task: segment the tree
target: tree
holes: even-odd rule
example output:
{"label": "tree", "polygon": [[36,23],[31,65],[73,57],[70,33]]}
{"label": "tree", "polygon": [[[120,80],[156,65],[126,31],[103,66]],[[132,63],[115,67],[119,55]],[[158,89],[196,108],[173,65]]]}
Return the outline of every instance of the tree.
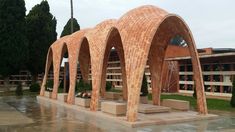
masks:
{"label": "tree", "polygon": [[[70,18],[64,27],[63,31],[62,32],[60,37],[67,36],[65,35],[70,35],[71,33],[71,20]],[[80,28],[80,27],[76,19],[74,17],[73,19],[73,32],[75,32],[81,29]]]}
{"label": "tree", "polygon": [[148,94],[148,87],[147,80],[145,74],[144,74],[142,82],[141,91],[141,96],[147,96]]}
{"label": "tree", "polygon": [[235,78],[233,81],[232,95],[232,97],[230,103],[232,107],[235,107]]}
{"label": "tree", "polygon": [[[70,18],[64,27],[63,31],[62,32],[60,37],[67,36],[65,35],[70,35],[72,30],[74,32],[75,32],[81,29],[80,28],[80,27],[76,19],[75,18],[71,19],[74,21],[72,23]],[[66,52],[64,56],[64,58],[68,58],[68,53]],[[73,25],[73,26],[70,25],[74,24]]]}
{"label": "tree", "polygon": [[39,4],[35,5],[26,17],[27,31],[27,37],[29,41],[29,55],[28,68],[30,71],[33,77],[33,81],[37,81],[37,75],[42,72],[44,71],[45,63],[46,58],[48,49],[53,42],[57,39],[56,26],[56,22],[57,24],[56,18],[50,13],[50,9],[49,5],[47,1],[43,1]]}
{"label": "tree", "polygon": [[27,62],[27,58],[28,54],[27,47],[28,46],[27,39],[25,32],[25,10],[26,12],[25,4],[24,0],[0,0],[0,60],[1,58],[0,65],[0,74],[4,77],[6,82],[10,81],[9,80],[9,75],[18,73],[20,69],[24,68],[25,66],[25,62]]}

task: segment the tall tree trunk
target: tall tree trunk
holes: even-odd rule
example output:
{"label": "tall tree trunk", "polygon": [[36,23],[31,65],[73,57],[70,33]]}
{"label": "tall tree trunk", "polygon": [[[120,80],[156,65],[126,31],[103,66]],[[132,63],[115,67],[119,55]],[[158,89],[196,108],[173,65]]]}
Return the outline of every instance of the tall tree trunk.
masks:
{"label": "tall tree trunk", "polygon": [[73,32],[73,0],[70,0],[71,8],[71,35]]}

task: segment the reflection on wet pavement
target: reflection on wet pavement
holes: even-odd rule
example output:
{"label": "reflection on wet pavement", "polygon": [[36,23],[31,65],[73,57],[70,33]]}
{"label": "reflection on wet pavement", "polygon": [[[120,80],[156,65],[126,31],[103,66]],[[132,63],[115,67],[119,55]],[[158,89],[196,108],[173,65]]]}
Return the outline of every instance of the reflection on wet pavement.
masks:
{"label": "reflection on wet pavement", "polygon": [[[76,131],[81,132],[155,132],[159,131],[163,132],[180,131],[186,131],[184,132],[193,131],[197,132],[208,131],[235,131],[235,114],[227,113],[222,115],[219,119],[213,120],[208,120],[185,123],[176,124],[170,125],[161,125],[151,126],[140,128],[136,128],[132,129],[113,122],[105,122],[101,119],[95,118],[97,117],[88,118],[84,113],[80,113],[77,111],[69,109],[54,104],[46,103],[48,102],[39,103],[36,101],[36,97],[19,97],[21,98],[13,97],[4,97],[0,99],[0,107],[0,115],[3,110],[4,104],[8,104],[9,106],[13,107],[23,115],[27,118],[34,120],[30,123],[22,123],[15,125],[5,125],[0,123],[0,132],[10,131],[37,132],[45,131],[52,132],[56,132],[60,131],[67,132],[72,132]],[[1,117],[0,120],[4,120]]]}

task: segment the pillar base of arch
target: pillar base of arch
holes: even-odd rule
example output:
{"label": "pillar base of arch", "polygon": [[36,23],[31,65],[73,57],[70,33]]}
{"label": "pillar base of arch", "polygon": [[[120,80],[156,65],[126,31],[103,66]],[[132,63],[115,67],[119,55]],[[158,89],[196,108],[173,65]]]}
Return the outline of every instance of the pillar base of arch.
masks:
{"label": "pillar base of arch", "polygon": [[57,93],[53,93],[52,91],[51,97],[52,99],[57,100]]}

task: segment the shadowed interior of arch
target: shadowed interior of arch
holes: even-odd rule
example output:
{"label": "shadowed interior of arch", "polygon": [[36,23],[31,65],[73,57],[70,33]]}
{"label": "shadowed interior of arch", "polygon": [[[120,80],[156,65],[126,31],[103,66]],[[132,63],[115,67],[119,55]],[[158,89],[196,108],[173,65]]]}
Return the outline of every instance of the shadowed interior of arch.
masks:
{"label": "shadowed interior of arch", "polygon": [[78,66],[80,69],[81,74],[80,77],[81,78],[85,81],[84,82],[91,84],[92,84],[91,81],[91,62],[90,53],[88,41],[86,38],[84,38],[81,44],[80,51],[79,50],[78,65],[80,66]]}
{"label": "shadowed interior of arch", "polygon": [[[62,50],[61,56],[60,67],[62,68],[63,65],[63,71],[64,71],[62,75],[62,72],[60,72],[59,77],[59,84],[58,93],[68,93],[69,89],[69,84],[70,86],[69,81],[70,83],[69,74],[69,63],[67,62],[62,61],[67,58],[68,58],[68,48],[66,43],[64,43]],[[61,63],[65,62],[64,63],[64,64]]]}

